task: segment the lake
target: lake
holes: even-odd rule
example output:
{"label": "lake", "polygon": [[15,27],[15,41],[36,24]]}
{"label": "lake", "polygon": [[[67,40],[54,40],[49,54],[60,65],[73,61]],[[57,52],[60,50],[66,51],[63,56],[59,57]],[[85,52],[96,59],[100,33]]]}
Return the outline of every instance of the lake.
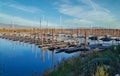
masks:
{"label": "lake", "polygon": [[40,73],[40,74],[44,72],[45,69],[50,68],[52,69],[56,63],[57,65],[61,60],[69,58],[76,55],[77,54],[79,54],[79,52],[75,53],[69,54],[62,52],[64,53],[55,53],[54,51],[44,50],[43,50],[39,48],[33,44],[24,43],[16,41],[13,42],[13,41],[2,39],[0,39],[0,76],[31,76],[36,73]]}

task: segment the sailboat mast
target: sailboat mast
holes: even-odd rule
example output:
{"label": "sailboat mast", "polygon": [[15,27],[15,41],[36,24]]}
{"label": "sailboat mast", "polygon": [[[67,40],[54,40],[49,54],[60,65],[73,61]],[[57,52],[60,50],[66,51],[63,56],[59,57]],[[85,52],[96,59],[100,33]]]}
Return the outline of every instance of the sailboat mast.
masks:
{"label": "sailboat mast", "polygon": [[48,33],[48,20],[46,23],[46,33],[45,31],[46,35],[46,40],[48,43],[48,35],[47,37]]}
{"label": "sailboat mast", "polygon": [[[42,46],[43,44],[43,31],[44,31],[41,25],[41,36]],[[44,17],[43,15],[42,24],[44,27]]]}
{"label": "sailboat mast", "polygon": [[13,29],[12,33],[14,34],[14,21],[12,17],[12,31]]}
{"label": "sailboat mast", "polygon": [[62,29],[61,20],[61,15],[60,17],[60,33],[62,33]]}
{"label": "sailboat mast", "polygon": [[47,34],[49,34],[48,22],[47,20],[47,27],[46,25],[47,30]]}
{"label": "sailboat mast", "polygon": [[91,29],[91,35],[92,33],[92,25],[90,25]]}

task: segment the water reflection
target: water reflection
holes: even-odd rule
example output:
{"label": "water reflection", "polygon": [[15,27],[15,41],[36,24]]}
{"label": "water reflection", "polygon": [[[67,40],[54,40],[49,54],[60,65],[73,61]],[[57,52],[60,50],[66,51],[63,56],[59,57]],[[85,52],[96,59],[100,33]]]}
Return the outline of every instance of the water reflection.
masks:
{"label": "water reflection", "polygon": [[24,46],[24,42],[22,42],[23,47]]}
{"label": "water reflection", "polygon": [[60,63],[62,56],[60,54],[59,59],[59,63]]}
{"label": "water reflection", "polygon": [[28,47],[28,43],[26,43],[26,47]]}
{"label": "water reflection", "polygon": [[35,46],[35,58],[37,58],[37,46]]}
{"label": "water reflection", "polygon": [[12,43],[12,48],[14,52],[16,48],[16,46],[15,42],[11,41]]}
{"label": "water reflection", "polygon": [[49,60],[50,58],[50,52],[47,52],[48,58]]}
{"label": "water reflection", "polygon": [[3,70],[4,68],[5,72],[1,75],[6,76],[31,76],[33,72],[38,72],[42,73],[45,69],[50,68],[54,70],[56,64],[64,58],[68,58],[72,56],[77,53],[72,54],[60,53],[56,54],[55,51],[51,51],[45,50],[38,48],[38,46],[33,45],[35,44],[24,43],[16,41],[7,40],[3,39],[0,39],[0,64],[1,62],[0,67],[1,67],[3,63],[6,66],[2,68],[0,68],[0,70]]}
{"label": "water reflection", "polygon": [[52,70],[54,70],[54,51],[52,51]]}
{"label": "water reflection", "polygon": [[42,49],[40,49],[41,59],[44,64],[44,50]]}
{"label": "water reflection", "polygon": [[31,44],[32,54],[34,51],[34,45]]}

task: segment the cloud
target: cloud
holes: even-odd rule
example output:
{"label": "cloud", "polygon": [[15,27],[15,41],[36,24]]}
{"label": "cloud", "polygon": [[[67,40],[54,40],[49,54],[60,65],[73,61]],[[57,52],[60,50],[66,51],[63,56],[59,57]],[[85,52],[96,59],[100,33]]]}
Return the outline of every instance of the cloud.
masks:
{"label": "cloud", "polygon": [[[86,27],[90,27],[90,23],[91,24],[94,22],[83,19],[71,19],[67,20],[63,23],[70,26],[67,26],[73,28],[77,28],[84,27],[82,28]],[[89,24],[89,25],[88,26],[88,24]]]}
{"label": "cloud", "polygon": [[6,6],[19,10],[27,12],[32,13],[42,12],[42,10],[34,6],[26,6],[18,3],[14,1],[10,2],[0,2],[1,5],[3,5],[3,7]]}
{"label": "cloud", "polygon": [[13,20],[15,24],[26,25],[32,25],[36,23],[37,22],[35,22],[31,20],[26,19],[19,17],[13,16],[6,14],[0,13],[0,17],[1,21],[0,19],[1,23],[3,22],[4,23],[11,24],[11,23]]}
{"label": "cloud", "polygon": [[75,25],[73,24],[79,25],[83,25],[92,24],[94,22],[82,19],[72,19],[70,20],[66,20],[65,23],[71,25]]}
{"label": "cloud", "polygon": [[[75,26],[77,22],[80,23],[82,24],[80,26],[93,24],[94,25],[100,25],[98,24],[103,25],[111,25],[112,27],[117,26],[115,27],[119,27],[119,23],[120,24],[118,20],[117,22],[117,19],[109,10],[105,8],[100,6],[100,5],[96,3],[91,0],[77,0],[79,5],[67,3],[59,3],[59,5],[54,5],[56,6],[58,11],[63,14],[70,16],[77,19],[80,19],[80,21],[77,20],[72,23],[76,22],[75,23]],[[71,20],[67,20],[66,23],[70,22],[68,23],[70,24],[72,20],[72,19]],[[81,4],[82,3],[84,4]]]}
{"label": "cloud", "polygon": [[[2,23],[11,24],[13,20],[14,24],[25,26],[31,27],[29,26],[34,27],[40,27],[40,21],[31,20],[27,19],[21,17],[13,16],[6,14],[0,13],[0,23]],[[56,28],[60,26],[55,26],[58,24],[50,22],[48,24],[49,29],[50,28],[56,27]],[[45,19],[44,22],[42,20],[41,24],[44,29],[46,26],[47,22]]]}
{"label": "cloud", "polygon": [[91,5],[93,9],[96,10],[97,10],[96,6],[98,5],[90,0],[78,0],[78,1],[83,3],[91,7]]}
{"label": "cloud", "polygon": [[21,10],[27,12],[35,13],[36,12],[41,12],[41,10],[35,7],[31,6],[27,6],[27,7],[23,5],[20,5],[16,4],[18,5],[14,4],[10,4],[7,6],[18,9],[19,10]]}
{"label": "cloud", "polygon": [[83,8],[79,7],[80,6],[75,6],[64,4],[63,5],[59,5],[61,6],[57,9],[61,12],[59,13],[62,13],[70,16],[77,17],[79,16],[77,15],[81,14],[79,13],[83,11]]}

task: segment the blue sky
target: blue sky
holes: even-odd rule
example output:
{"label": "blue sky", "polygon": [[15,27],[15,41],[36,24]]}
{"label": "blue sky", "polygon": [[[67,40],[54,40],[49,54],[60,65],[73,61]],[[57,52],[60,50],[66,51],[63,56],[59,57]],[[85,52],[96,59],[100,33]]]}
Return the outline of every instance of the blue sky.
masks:
{"label": "blue sky", "polygon": [[39,27],[40,23],[40,18],[42,21],[42,27],[46,27],[47,21],[48,23],[48,27],[60,27],[60,16],[61,18],[61,26],[66,28],[91,27],[89,26],[95,27],[120,28],[120,0],[0,0],[0,23],[12,24],[10,23],[14,22],[14,24],[17,24],[27,26],[32,26]]}

